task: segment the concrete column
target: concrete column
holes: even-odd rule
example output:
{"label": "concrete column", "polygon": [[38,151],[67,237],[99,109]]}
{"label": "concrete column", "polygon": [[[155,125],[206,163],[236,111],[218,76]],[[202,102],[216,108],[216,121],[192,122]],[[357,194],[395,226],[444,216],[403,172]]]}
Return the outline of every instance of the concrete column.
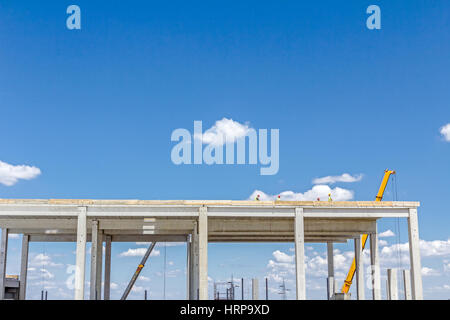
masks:
{"label": "concrete column", "polygon": [[91,245],[91,258],[90,291],[90,300],[101,300],[101,288],[102,254],[102,237],[101,232],[99,229],[99,220],[92,220]]}
{"label": "concrete column", "polygon": [[259,283],[257,278],[253,278],[252,281],[252,300],[258,300],[259,298]]}
{"label": "concrete column", "polygon": [[207,251],[208,247],[208,230],[207,207],[199,207],[199,215],[198,232],[199,244],[198,248],[199,256],[199,293],[199,300],[208,300],[208,255]]}
{"label": "concrete column", "polygon": [[422,285],[421,264],[420,256],[419,239],[418,220],[417,209],[410,209],[409,212],[408,224],[409,238],[410,259],[411,271],[411,276],[412,298],[415,300],[423,300],[423,289]]}
{"label": "concrete column", "polygon": [[77,230],[76,262],[75,279],[75,300],[84,300],[85,278],[86,247],[87,231],[87,223],[86,219],[87,207],[79,207]]}
{"label": "concrete column", "polygon": [[111,264],[111,244],[112,238],[110,235],[106,235],[105,238],[105,262],[104,289],[104,300],[110,300],[110,286]]}
{"label": "concrete column", "polygon": [[334,293],[338,293],[340,292],[339,289],[338,283],[336,279],[334,279]]}
{"label": "concrete column", "polygon": [[296,208],[295,211],[294,229],[295,251],[296,275],[296,294],[297,300],[306,300],[306,292],[305,259],[304,236],[304,223],[303,208]]}
{"label": "concrete column", "polygon": [[334,284],[334,260],[333,247],[333,243],[331,242],[327,242],[327,251],[328,269],[327,290],[327,295],[329,300],[331,299],[335,291]]}
{"label": "concrete column", "polygon": [[370,247],[371,263],[372,285],[372,296],[373,300],[381,300],[381,286],[380,269],[379,258],[378,241],[378,237],[377,232],[370,234]]}
{"label": "concrete column", "polygon": [[97,257],[96,255],[97,260],[96,264],[97,268],[96,277],[97,275],[96,282],[97,300],[101,300],[102,298],[102,281],[103,261],[103,231],[99,230],[98,234]]}
{"label": "concrete column", "polygon": [[1,240],[0,247],[0,300],[4,300],[5,288],[6,269],[7,261],[8,240],[9,230],[6,228],[2,228]]}
{"label": "concrete column", "polygon": [[20,280],[19,300],[25,300],[26,298],[26,292],[27,276],[28,260],[29,246],[29,242],[30,236],[24,234],[22,237],[22,241],[21,262],[21,268],[19,280]]}
{"label": "concrete column", "polygon": [[386,300],[390,300],[390,293],[389,286],[389,282],[390,281],[386,280]]}
{"label": "concrete column", "polygon": [[411,285],[410,270],[403,270],[403,278],[404,288],[405,300],[410,300],[412,299],[411,292]]}
{"label": "concrete column", "polygon": [[186,289],[186,299],[189,300],[191,299],[191,292],[190,290],[191,284],[191,241],[190,236],[188,236],[186,242]]}
{"label": "concrete column", "polygon": [[360,300],[365,300],[365,296],[364,275],[363,252],[362,240],[362,236],[360,235],[359,237],[354,239],[355,251],[355,257],[356,267],[355,274],[356,278],[357,294],[357,299]]}
{"label": "concrete column", "polygon": [[398,292],[397,273],[397,269],[389,269],[387,270],[388,278],[388,284],[389,300],[398,300]]}
{"label": "concrete column", "polygon": [[195,222],[194,226],[194,230],[191,236],[191,270],[190,274],[191,278],[190,294],[191,300],[199,300],[199,254],[198,249],[199,245],[198,228],[198,222]]}

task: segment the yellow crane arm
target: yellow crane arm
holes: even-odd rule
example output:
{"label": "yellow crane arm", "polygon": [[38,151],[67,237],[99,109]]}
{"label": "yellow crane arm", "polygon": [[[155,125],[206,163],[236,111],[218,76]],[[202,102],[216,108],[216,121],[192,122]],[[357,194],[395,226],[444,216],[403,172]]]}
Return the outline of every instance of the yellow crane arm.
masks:
{"label": "yellow crane arm", "polygon": [[[342,293],[348,293],[349,290],[355,273],[356,267],[356,262],[355,258],[354,258],[346,278],[344,281],[344,284],[341,290]],[[396,173],[394,172],[396,171],[388,170],[386,168],[384,175],[381,185],[380,185],[378,193],[377,193],[375,201],[381,201],[388,182],[391,175]],[[363,234],[361,239],[362,245],[362,249],[364,249],[368,236],[367,234]]]}

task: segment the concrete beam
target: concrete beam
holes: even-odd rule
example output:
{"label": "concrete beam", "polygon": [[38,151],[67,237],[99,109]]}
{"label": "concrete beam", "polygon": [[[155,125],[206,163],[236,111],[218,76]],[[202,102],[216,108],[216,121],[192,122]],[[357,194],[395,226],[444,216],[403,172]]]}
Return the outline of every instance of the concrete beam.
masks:
{"label": "concrete beam", "polygon": [[409,209],[409,214],[408,223],[409,239],[410,259],[411,271],[412,296],[414,300],[423,300],[423,291],[422,282],[421,267],[419,239],[418,220],[417,209]]}
{"label": "concrete beam", "polygon": [[306,287],[305,264],[305,259],[304,236],[304,223],[303,208],[296,208],[295,211],[294,229],[295,243],[295,251],[296,273],[296,294],[297,300],[306,300]]}
{"label": "concrete beam", "polygon": [[[127,235],[111,235],[112,242],[155,242],[182,242],[186,241],[186,235]],[[73,234],[46,234],[48,235],[40,234],[30,234],[30,242],[77,242],[77,236]],[[91,241],[91,235],[87,233],[87,241]]]}
{"label": "concrete beam", "polygon": [[20,281],[19,300],[25,300],[26,298],[27,276],[28,262],[29,246],[29,240],[30,236],[25,234],[22,237],[21,263],[20,277],[19,278]]}
{"label": "concrete beam", "polygon": [[79,207],[78,219],[77,228],[77,235],[76,258],[75,283],[75,300],[84,300],[85,278],[86,247],[87,229],[87,207]]}
{"label": "concrete beam", "polygon": [[199,210],[198,235],[199,239],[199,245],[198,249],[199,255],[199,300],[208,300],[208,226],[207,207],[200,207]]}
{"label": "concrete beam", "polygon": [[7,258],[8,244],[8,239],[9,231],[7,228],[3,228],[2,230],[0,244],[0,300],[4,300],[5,291],[6,273]]}

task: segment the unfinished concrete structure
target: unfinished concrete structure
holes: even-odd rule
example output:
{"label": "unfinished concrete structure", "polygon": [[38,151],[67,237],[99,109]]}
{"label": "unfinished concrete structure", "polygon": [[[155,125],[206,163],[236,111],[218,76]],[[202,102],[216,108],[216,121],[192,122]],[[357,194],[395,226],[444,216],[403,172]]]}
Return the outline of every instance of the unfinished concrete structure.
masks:
{"label": "unfinished concrete structure", "polygon": [[[76,241],[75,299],[85,299],[85,275],[86,241],[92,241],[90,299],[110,299],[111,242],[124,242],[187,241],[187,299],[208,299],[208,242],[295,242],[296,282],[296,299],[306,299],[305,252],[305,242],[328,243],[329,281],[334,287],[333,243],[354,240],[357,260],[361,262],[361,234],[369,234],[372,270],[373,299],[381,299],[377,230],[377,219],[402,217],[408,219],[411,269],[411,285],[412,299],[423,299],[417,211],[419,202],[384,202],[366,201],[362,202],[288,201],[181,201],[125,200],[24,200],[2,199],[0,203],[0,225],[2,232],[0,259],[0,300],[4,294],[8,232],[23,234],[20,299],[25,299],[28,256],[28,243],[34,241]],[[358,297],[363,300],[364,273],[359,265],[355,274]],[[102,265],[104,261],[104,286],[102,295]],[[106,251],[103,259],[102,248],[104,241]]]}

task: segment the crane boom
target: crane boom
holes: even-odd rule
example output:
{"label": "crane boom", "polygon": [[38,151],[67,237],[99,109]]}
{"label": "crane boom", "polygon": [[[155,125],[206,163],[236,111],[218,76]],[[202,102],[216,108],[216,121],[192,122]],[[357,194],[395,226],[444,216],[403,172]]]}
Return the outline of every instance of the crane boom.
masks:
{"label": "crane boom", "polygon": [[[383,195],[390,177],[391,175],[397,173],[394,171],[385,169],[384,176],[378,191],[375,201],[382,201]],[[354,258],[351,265],[350,269],[345,280],[344,279],[344,284],[341,290],[342,293],[348,293],[349,290],[355,273],[356,267],[356,259]],[[364,249],[368,236],[367,234],[363,234],[361,239],[362,245],[362,249]]]}

